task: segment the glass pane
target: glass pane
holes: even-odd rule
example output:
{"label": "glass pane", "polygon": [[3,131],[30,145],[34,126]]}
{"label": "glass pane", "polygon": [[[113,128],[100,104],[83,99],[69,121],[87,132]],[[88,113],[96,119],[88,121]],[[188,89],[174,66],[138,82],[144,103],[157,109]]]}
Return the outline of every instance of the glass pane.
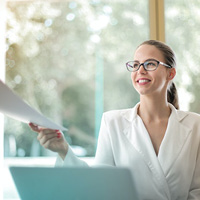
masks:
{"label": "glass pane", "polygon": [[[89,1],[77,1],[66,2],[17,2],[7,2],[7,36],[6,41],[7,45],[6,64],[6,82],[15,92],[32,106],[54,121],[67,127],[69,131],[64,133],[66,138],[73,148],[76,154],[80,156],[94,156],[102,112],[113,109],[117,109],[131,107],[135,105],[139,98],[133,88],[131,83],[130,74],[126,71],[125,62],[132,59],[134,50],[138,44],[147,39],[149,34],[148,25],[148,6],[147,1],[126,1],[122,0],[114,1],[101,1],[97,0]],[[37,141],[37,134],[31,131],[27,125],[5,117],[5,157],[16,156],[20,157],[29,156],[43,156],[52,155],[51,153],[40,146]]]}
{"label": "glass pane", "polygon": [[200,69],[199,65],[200,61],[200,47],[199,49],[200,37],[199,31],[200,23],[200,0],[192,0],[188,2],[180,0],[175,1],[171,0],[165,0],[166,36],[166,42],[172,47],[175,52],[177,56],[177,76],[176,81],[178,89],[179,95],[179,102],[182,109],[191,111],[200,112],[199,97],[200,73]]}

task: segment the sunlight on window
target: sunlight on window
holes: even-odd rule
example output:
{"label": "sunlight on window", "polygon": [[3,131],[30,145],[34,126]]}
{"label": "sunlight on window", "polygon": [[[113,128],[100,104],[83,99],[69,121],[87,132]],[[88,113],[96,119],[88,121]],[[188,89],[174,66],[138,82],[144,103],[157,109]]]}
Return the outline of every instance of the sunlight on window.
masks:
{"label": "sunlight on window", "polygon": [[[96,143],[101,120],[102,113],[107,110],[133,107],[138,100],[138,96],[132,87],[130,75],[126,70],[125,64],[127,60],[132,59],[133,53],[138,44],[147,39],[149,34],[148,23],[148,2],[144,0],[140,1],[122,1],[124,0],[113,1],[108,0],[102,1],[98,0],[82,1],[69,1],[56,2],[40,1],[7,1],[6,42],[6,84],[11,88],[30,105],[54,121],[67,127],[68,131],[64,133],[65,138],[71,146],[76,155],[83,157],[87,156],[93,158],[96,148]],[[37,133],[31,132],[28,125],[9,118],[5,116],[4,141],[4,161],[5,165],[54,166],[56,153],[51,152],[41,147],[37,140]],[[19,199],[7,167],[4,171],[4,199]]]}
{"label": "sunlight on window", "polygon": [[[63,133],[70,144],[78,156],[94,156],[96,147],[96,142],[100,125],[102,113],[107,110],[131,107],[138,101],[138,96],[132,87],[130,76],[126,71],[125,62],[132,59],[133,53],[137,45],[148,38],[148,6],[146,1],[135,1],[132,7],[133,2],[116,1],[112,2],[108,1],[83,1],[61,2],[16,2],[12,1],[7,3],[7,12],[8,16],[7,20],[6,43],[7,47],[6,58],[6,83],[21,97],[29,104],[56,122],[68,127],[69,131]],[[37,134],[30,131],[30,129],[27,125],[6,117],[5,122],[5,156],[8,157],[14,156],[18,157],[37,156],[49,156],[55,155],[39,146],[36,139]],[[124,92],[128,89],[131,91],[128,94]]]}
{"label": "sunlight on window", "polygon": [[200,71],[199,65],[200,61],[200,56],[199,58],[200,51],[199,47],[200,39],[199,29],[200,23],[199,12],[200,14],[200,1],[192,1],[188,4],[186,1],[176,0],[178,1],[166,0],[165,2],[166,34],[166,42],[174,49],[177,56],[177,73],[176,82],[178,87],[180,106],[182,110],[188,110],[200,113],[199,99]]}

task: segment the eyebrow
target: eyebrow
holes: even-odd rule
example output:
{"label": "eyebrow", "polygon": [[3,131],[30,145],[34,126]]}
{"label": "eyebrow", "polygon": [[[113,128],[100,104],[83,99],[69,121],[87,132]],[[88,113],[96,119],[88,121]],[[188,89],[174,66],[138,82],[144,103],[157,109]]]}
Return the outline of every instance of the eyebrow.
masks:
{"label": "eyebrow", "polygon": [[[153,60],[157,61],[157,59],[153,58],[149,58],[144,61],[144,62],[148,61]],[[139,63],[141,63],[137,60],[133,60],[135,61]]]}

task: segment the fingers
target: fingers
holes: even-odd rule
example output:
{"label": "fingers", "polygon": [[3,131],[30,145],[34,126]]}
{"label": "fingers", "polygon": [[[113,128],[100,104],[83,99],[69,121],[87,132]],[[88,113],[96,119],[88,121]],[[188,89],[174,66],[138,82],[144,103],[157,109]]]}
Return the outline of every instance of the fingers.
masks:
{"label": "fingers", "polygon": [[29,123],[30,128],[34,131],[38,133],[37,139],[44,148],[57,152],[60,148],[60,144],[65,142],[63,135],[59,130],[55,130],[46,128],[39,127],[38,125],[31,123]]}
{"label": "fingers", "polygon": [[41,145],[45,147],[46,149],[45,144],[51,142],[53,140],[57,140],[61,138],[62,137],[62,133],[58,130],[46,129],[41,129],[37,137],[37,138]]}
{"label": "fingers", "polygon": [[47,129],[43,129],[45,130],[41,130],[38,135],[37,138],[39,141],[47,140],[58,136],[57,133],[57,131],[55,130]]}
{"label": "fingers", "polygon": [[40,130],[39,126],[30,122],[29,125],[32,130],[36,132],[39,132]]}
{"label": "fingers", "polygon": [[58,130],[56,130],[45,128],[39,127],[39,126],[35,124],[30,122],[29,125],[32,130],[39,133],[42,132],[44,133],[42,134],[48,134],[53,132],[57,132],[61,134],[62,133]]}
{"label": "fingers", "polygon": [[44,148],[53,150],[54,151],[58,151],[54,148],[53,147],[55,143],[56,140],[57,142],[58,138],[57,137],[53,137],[45,141],[42,145]]}

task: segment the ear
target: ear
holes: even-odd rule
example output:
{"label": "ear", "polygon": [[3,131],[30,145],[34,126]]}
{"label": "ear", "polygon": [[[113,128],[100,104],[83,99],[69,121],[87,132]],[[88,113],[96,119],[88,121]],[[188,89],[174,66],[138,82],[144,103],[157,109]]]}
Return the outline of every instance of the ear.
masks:
{"label": "ear", "polygon": [[171,80],[175,77],[176,73],[176,69],[174,68],[172,68],[168,70],[168,75],[167,79],[170,80]]}

